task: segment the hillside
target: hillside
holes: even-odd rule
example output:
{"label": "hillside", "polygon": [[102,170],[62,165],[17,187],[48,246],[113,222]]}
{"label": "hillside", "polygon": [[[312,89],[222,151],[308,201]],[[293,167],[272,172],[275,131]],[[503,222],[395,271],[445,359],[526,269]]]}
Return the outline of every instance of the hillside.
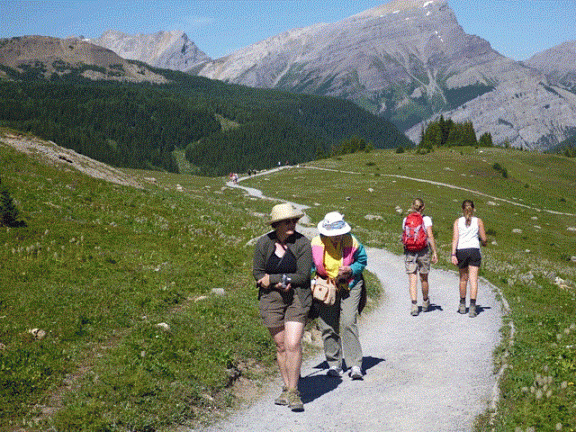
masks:
{"label": "hillside", "polygon": [[13,77],[32,77],[41,76],[47,79],[57,76],[65,77],[71,74],[81,77],[96,80],[109,80],[131,82],[146,82],[163,83],[167,81],[162,75],[154,73],[149,67],[141,63],[128,61],[108,49],[88,43],[77,38],[63,39],[41,36],[29,36],[6,39],[0,39],[0,78]]}
{"label": "hillside", "polygon": [[[67,160],[47,164],[41,151],[29,156],[3,144],[10,139],[0,138],[0,185],[12,195],[26,227],[0,229],[2,276],[0,280],[0,428],[10,431],[61,430],[175,430],[202,425],[238,402],[238,386],[255,393],[264,367],[274,365],[273,346],[258,317],[255,293],[250,274],[253,239],[266,232],[270,201],[253,199],[224,186],[225,179],[132,170],[128,173],[143,189],[110,183],[80,174]],[[464,198],[473,198],[479,215],[486,223],[490,245],[483,250],[483,276],[499,287],[512,308],[502,332],[510,342],[495,352],[495,368],[506,365],[494,425],[499,430],[568,428],[576,414],[576,388],[573,383],[576,303],[576,228],[575,159],[512,150],[460,148],[438,150],[424,155],[383,150],[320,160],[299,168],[290,168],[246,180],[248,185],[264,190],[264,194],[309,205],[307,212],[313,224],[331,209],[341,210],[365,245],[400,253],[399,224],[414,194],[422,197],[433,220],[441,258],[437,268],[453,269],[448,263],[452,223]],[[506,178],[496,164],[508,169]]]}
{"label": "hillside", "polygon": [[[28,156],[6,145],[3,135],[0,139],[0,187],[11,195],[26,226],[18,228],[0,227],[0,258],[2,273],[0,280],[0,427],[2,431],[64,430],[157,430],[168,425],[196,423],[214,409],[230,403],[231,384],[241,376],[258,376],[258,370],[249,373],[247,365],[272,363],[268,334],[257,323],[257,313],[250,308],[255,298],[249,278],[250,250],[243,245],[267,227],[259,216],[269,207],[246,199],[222,186],[222,180],[146,172],[123,174],[145,188],[118,185],[77,172],[77,160],[52,162],[39,150]],[[20,137],[19,141],[30,141],[30,137]]]}
{"label": "hillside", "polygon": [[[374,113],[391,121],[417,143],[423,124],[441,114],[458,122],[473,121],[478,135],[491,132],[497,145],[507,143],[513,147],[542,151],[573,135],[576,130],[576,98],[573,87],[560,86],[557,80],[549,81],[544,72],[508,58],[495,51],[485,39],[466,33],[458,22],[448,0],[394,0],[334,23],[318,24],[291,30],[243,48],[223,58],[214,60],[192,69],[193,73],[227,82],[265,88],[273,88],[309,94],[335,96],[350,100]],[[562,75],[568,77],[574,73],[569,49],[549,58],[556,59],[562,56]]]}
{"label": "hillside", "polygon": [[[176,154],[186,153],[197,174],[222,175],[232,171],[245,172],[249,169],[263,169],[285,161],[300,163],[315,159],[318,154],[330,153],[333,146],[354,136],[364,139],[376,148],[393,148],[413,144],[390,123],[375,116],[351,103],[333,98],[308,96],[270,90],[258,90],[167,70],[155,69],[139,63],[135,64],[144,70],[142,83],[128,82],[128,75],[109,74],[109,57],[119,58],[111,51],[76,40],[77,50],[51,51],[51,46],[65,43],[54,39],[30,37],[0,40],[0,63],[7,79],[0,79],[0,125],[36,134],[98,160],[121,167],[156,169],[179,172]],[[104,53],[106,61],[101,63],[98,56],[76,55],[76,51]],[[104,71],[96,77],[87,72],[96,70]],[[150,75],[156,78],[149,82],[144,79]],[[51,52],[47,58],[43,53]]]}

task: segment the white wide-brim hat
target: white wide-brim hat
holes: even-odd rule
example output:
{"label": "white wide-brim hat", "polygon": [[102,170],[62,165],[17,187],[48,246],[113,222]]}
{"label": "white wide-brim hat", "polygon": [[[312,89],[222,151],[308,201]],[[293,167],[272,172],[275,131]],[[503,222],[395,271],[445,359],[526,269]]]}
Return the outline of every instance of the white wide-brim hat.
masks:
{"label": "white wide-brim hat", "polygon": [[273,224],[280,221],[288,219],[292,219],[296,218],[299,219],[304,216],[303,212],[295,208],[292,204],[288,203],[281,203],[283,204],[278,204],[273,207],[270,215],[270,219],[269,224]]}
{"label": "white wide-brim hat", "polygon": [[326,214],[323,220],[317,226],[319,233],[325,236],[336,236],[345,234],[350,232],[351,228],[349,224],[343,220],[343,215],[338,212],[331,212]]}

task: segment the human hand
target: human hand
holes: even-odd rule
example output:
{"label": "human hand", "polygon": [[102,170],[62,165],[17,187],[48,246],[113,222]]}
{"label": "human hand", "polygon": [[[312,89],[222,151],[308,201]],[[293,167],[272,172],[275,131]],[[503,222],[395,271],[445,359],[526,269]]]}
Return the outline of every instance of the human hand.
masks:
{"label": "human hand", "polygon": [[433,252],[431,259],[432,263],[435,264],[438,262],[438,256],[436,252]]}
{"label": "human hand", "polygon": [[285,284],[285,285],[281,283],[276,284],[275,287],[277,289],[280,291],[287,292],[291,290],[292,288],[290,281],[289,283]]}
{"label": "human hand", "polygon": [[451,260],[452,264],[454,265],[458,265],[458,260],[456,256],[454,255],[452,255]]}
{"label": "human hand", "polygon": [[343,266],[339,268],[338,273],[338,277],[343,277],[348,279],[351,278],[353,273],[351,267],[349,266]]}
{"label": "human hand", "polygon": [[258,280],[257,284],[261,287],[265,289],[268,289],[270,286],[270,278],[268,274],[266,274],[259,280]]}

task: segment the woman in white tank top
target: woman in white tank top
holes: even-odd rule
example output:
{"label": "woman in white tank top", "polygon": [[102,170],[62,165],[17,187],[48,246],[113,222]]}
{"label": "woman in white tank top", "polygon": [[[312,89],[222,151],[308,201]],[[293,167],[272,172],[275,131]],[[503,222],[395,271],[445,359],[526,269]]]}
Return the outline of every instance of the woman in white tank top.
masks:
{"label": "woman in white tank top", "polygon": [[485,246],[487,241],[483,221],[474,216],[474,203],[470,200],[465,200],[462,204],[463,216],[457,219],[454,223],[453,230],[452,253],[451,260],[453,264],[458,266],[460,276],[459,280],[460,302],[458,312],[462,314],[466,314],[466,299],[468,282],[470,282],[470,298],[469,317],[477,317],[476,304],[478,285],[478,274],[481,261],[480,245]]}

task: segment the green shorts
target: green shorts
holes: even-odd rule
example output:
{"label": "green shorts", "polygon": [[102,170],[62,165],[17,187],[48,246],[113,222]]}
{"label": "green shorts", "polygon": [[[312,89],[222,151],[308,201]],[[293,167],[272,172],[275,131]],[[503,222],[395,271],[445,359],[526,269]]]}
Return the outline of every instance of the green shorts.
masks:
{"label": "green shorts", "polygon": [[290,321],[295,322],[306,323],[309,308],[304,308],[301,303],[299,295],[293,291],[286,293],[282,293],[276,290],[262,292],[259,302],[259,310],[265,327],[270,328],[275,328],[284,327],[285,323]]}
{"label": "green shorts", "polygon": [[419,273],[422,274],[428,274],[430,270],[431,262],[431,258],[430,249],[426,247],[420,251],[413,252],[411,251],[405,251],[405,263],[406,273],[409,274]]}

